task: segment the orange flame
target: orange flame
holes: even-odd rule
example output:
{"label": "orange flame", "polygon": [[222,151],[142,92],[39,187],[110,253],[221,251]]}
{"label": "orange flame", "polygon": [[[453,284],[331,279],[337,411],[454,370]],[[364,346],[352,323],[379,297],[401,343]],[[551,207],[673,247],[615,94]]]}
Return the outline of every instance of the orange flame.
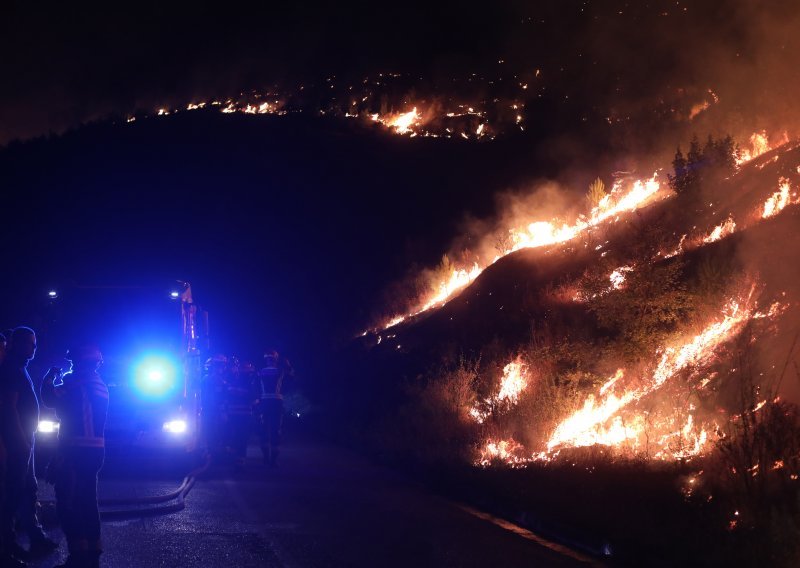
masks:
{"label": "orange flame", "polygon": [[489,466],[493,460],[500,460],[508,464],[523,464],[529,460],[519,454],[525,449],[512,439],[507,440],[500,440],[496,441],[492,440],[487,441],[484,447],[481,451],[481,456],[478,462],[480,465]]}
{"label": "orange flame", "polygon": [[790,185],[789,180],[785,178],[781,178],[779,182],[779,190],[767,199],[763,206],[761,217],[765,219],[775,216],[779,213],[788,205],[800,203],[800,198],[796,195],[790,195]]}
{"label": "orange flame", "polygon": [[522,391],[527,387],[526,367],[518,357],[516,360],[509,363],[504,367],[499,388],[496,394],[489,398],[474,406],[470,410],[470,415],[479,423],[483,423],[490,414],[493,406],[504,401],[510,404],[516,404]]}
{"label": "orange flame", "polygon": [[[625,389],[618,395],[615,391],[623,375],[622,369],[601,388],[598,396],[588,395],[583,407],[561,422],[556,428],[547,443],[547,456],[564,447],[580,447],[598,444],[613,446],[618,446],[627,441],[637,444],[644,434],[645,425],[643,417],[638,416],[624,423],[619,412],[632,403],[654,392],[679,372],[688,367],[708,362],[713,356],[716,348],[732,337],[753,314],[752,310],[742,306],[745,302],[731,300],[725,307],[722,319],[709,325],[699,334],[679,348],[670,347],[662,351],[659,361],[648,382],[635,388]],[[680,458],[698,453],[704,448],[708,438],[704,431],[695,434],[693,419],[690,414],[686,424],[680,431],[684,438],[692,438],[694,442],[691,448],[683,447]],[[669,439],[670,433],[661,439],[662,446]],[[662,449],[658,457],[666,457],[666,450]]]}
{"label": "orange flame", "polygon": [[501,401],[507,400],[513,403],[517,403],[520,393],[524,390],[527,385],[524,375],[524,367],[519,359],[504,366],[500,389],[497,395],[497,399]]}
{"label": "orange flame", "polygon": [[383,124],[390,128],[394,128],[398,134],[404,134],[413,132],[413,127],[421,123],[422,117],[417,111],[417,107],[414,107],[412,110],[405,113],[401,113],[385,118],[376,113],[372,115],[372,120]]}
{"label": "orange flame", "polygon": [[622,213],[633,211],[654,199],[661,192],[656,172],[651,179],[645,180],[637,180],[625,191],[622,182],[615,183],[612,189],[590,213],[588,217],[580,217],[571,225],[554,221],[535,221],[520,229],[512,229],[508,231],[511,245],[502,251],[489,263],[482,265],[476,262],[469,268],[457,268],[442,280],[435,284],[429,296],[421,301],[420,306],[401,316],[397,316],[382,327],[386,329],[405,319],[446,303],[453,295],[472,282],[489,266],[504,256],[525,248],[534,248],[563,243],[568,241],[608,220],[615,220]]}
{"label": "orange flame", "polygon": [[750,137],[750,148],[742,148],[736,162],[740,166],[771,150],[768,137],[766,131],[754,132]]}
{"label": "orange flame", "polygon": [[710,234],[703,238],[703,242],[707,244],[718,241],[734,233],[736,229],[736,224],[730,216],[724,221],[713,229]]}

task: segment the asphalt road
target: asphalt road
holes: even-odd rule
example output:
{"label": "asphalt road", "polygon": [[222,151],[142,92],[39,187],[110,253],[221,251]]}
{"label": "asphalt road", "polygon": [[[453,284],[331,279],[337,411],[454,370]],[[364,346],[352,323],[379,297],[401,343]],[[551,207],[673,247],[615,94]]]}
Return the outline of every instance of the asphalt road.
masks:
{"label": "asphalt road", "polygon": [[[226,467],[213,467],[198,481],[187,498],[185,510],[172,514],[103,523],[104,552],[103,567],[159,566],[168,567],[269,567],[504,566],[586,566],[581,556],[541,540],[534,535],[431,494],[396,472],[374,465],[357,455],[320,443],[297,441],[287,443],[278,469],[268,469],[260,463],[257,448],[251,447],[246,471],[235,475]],[[101,497],[164,494],[177,486],[178,479],[155,479],[149,478],[108,478],[101,481]],[[64,544],[55,555],[29,564],[38,567],[51,567],[66,556]],[[57,527],[47,529],[52,538],[61,538]],[[40,496],[47,501],[49,489],[43,486]]]}

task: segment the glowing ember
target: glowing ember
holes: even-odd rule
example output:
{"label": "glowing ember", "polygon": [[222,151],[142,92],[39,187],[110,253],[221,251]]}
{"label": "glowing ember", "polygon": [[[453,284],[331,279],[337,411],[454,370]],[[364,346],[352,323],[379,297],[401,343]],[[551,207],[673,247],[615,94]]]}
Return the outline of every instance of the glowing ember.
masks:
{"label": "glowing ember", "polygon": [[779,182],[779,190],[766,200],[763,207],[761,217],[765,219],[776,215],[782,211],[787,205],[800,203],[800,199],[796,195],[792,196],[790,193],[790,187],[789,180],[785,178],[781,178]]}
{"label": "glowing ember", "polygon": [[490,465],[492,461],[500,460],[508,464],[521,464],[529,461],[519,455],[525,448],[512,439],[508,440],[488,441],[481,451],[481,456],[478,462],[481,465],[486,466]]}
{"label": "glowing ember", "polygon": [[722,223],[715,227],[709,235],[703,238],[703,243],[710,243],[718,241],[725,237],[726,237],[735,232],[736,228],[736,224],[730,216]]}
{"label": "glowing ember", "polygon": [[611,287],[613,290],[617,290],[621,288],[624,283],[626,278],[626,274],[633,271],[633,267],[628,266],[624,266],[614,270],[610,275],[609,279],[611,283]]}

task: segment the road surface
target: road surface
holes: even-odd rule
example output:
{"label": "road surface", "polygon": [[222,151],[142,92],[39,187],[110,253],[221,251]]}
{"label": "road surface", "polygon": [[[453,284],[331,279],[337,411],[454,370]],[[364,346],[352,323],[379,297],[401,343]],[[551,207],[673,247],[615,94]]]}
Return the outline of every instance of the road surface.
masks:
{"label": "road surface", "polygon": [[[311,441],[298,441],[286,444],[279,469],[268,469],[260,463],[257,448],[251,446],[247,470],[234,476],[228,468],[212,468],[200,478],[187,498],[185,510],[167,515],[106,522],[102,526],[105,549],[101,565],[111,568],[137,566],[190,567],[405,567],[586,566],[588,559],[501,521],[430,494],[407,478],[347,451]],[[102,479],[101,496],[158,494],[175,488],[178,480],[133,479]],[[29,564],[36,567],[50,567],[66,556],[64,544],[56,554]],[[47,529],[52,538],[62,537],[57,527]],[[42,488],[42,498],[47,499],[48,488]]]}

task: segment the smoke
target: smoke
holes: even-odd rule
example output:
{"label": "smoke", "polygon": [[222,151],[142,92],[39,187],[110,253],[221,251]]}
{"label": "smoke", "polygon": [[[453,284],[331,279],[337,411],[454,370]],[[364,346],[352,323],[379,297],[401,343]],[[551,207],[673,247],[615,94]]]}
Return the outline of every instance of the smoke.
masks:
{"label": "smoke", "polygon": [[[777,395],[794,402],[800,402],[800,344],[797,340],[800,329],[800,267],[796,261],[797,253],[800,248],[800,236],[796,230],[800,217],[800,213],[795,205],[762,226],[744,233],[736,250],[737,260],[741,265],[744,273],[755,275],[764,287],[762,297],[766,299],[775,298],[787,306],[787,311],[781,316],[777,326],[771,330],[771,335],[756,343],[754,373],[764,392],[779,387]],[[792,185],[797,188],[797,179]]]}
{"label": "smoke", "polygon": [[551,221],[571,223],[581,214],[586,212],[585,202],[581,204],[580,193],[555,180],[538,180],[527,183],[523,188],[499,193],[495,199],[495,216],[489,219],[467,218],[464,222],[463,236],[455,242],[451,253],[455,258],[462,257],[469,261],[477,261],[483,264],[489,264],[495,257],[504,255],[513,245],[511,233],[515,231],[524,232],[532,221]]}

